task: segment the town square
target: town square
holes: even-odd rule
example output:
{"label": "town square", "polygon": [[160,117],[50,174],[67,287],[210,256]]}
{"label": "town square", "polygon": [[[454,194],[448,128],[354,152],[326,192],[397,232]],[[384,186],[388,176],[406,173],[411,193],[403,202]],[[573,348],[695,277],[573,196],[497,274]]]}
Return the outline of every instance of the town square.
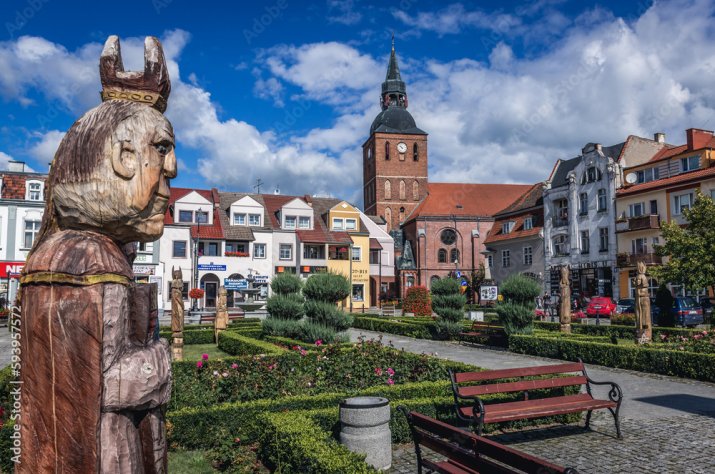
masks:
{"label": "town square", "polygon": [[132,0],[121,4],[12,0],[1,10],[0,60],[0,472],[23,473],[553,473],[715,473],[715,332],[715,86],[715,0],[675,0],[633,2],[556,0],[497,2],[290,0],[204,4],[182,0]]}

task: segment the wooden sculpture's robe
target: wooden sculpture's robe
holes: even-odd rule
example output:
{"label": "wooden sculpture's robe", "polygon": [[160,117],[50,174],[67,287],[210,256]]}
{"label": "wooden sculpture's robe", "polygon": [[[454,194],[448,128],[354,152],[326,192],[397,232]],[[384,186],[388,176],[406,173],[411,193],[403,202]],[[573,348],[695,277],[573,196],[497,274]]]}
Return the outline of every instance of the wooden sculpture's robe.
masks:
{"label": "wooden sculpture's robe", "polygon": [[165,345],[150,338],[149,318],[134,322],[130,315],[133,302],[133,273],[126,256],[112,239],[96,232],[65,230],[58,231],[44,239],[28,260],[22,282],[22,354],[33,354],[33,363],[24,365],[21,372],[23,384],[21,417],[22,461],[15,469],[20,473],[63,472],[163,472],[165,459],[146,459],[152,450],[162,456],[161,447],[151,447],[151,440],[142,440],[138,426],[146,418],[151,418],[155,429],[160,429],[154,409],[167,400],[171,383],[158,381],[167,378],[168,351]]}

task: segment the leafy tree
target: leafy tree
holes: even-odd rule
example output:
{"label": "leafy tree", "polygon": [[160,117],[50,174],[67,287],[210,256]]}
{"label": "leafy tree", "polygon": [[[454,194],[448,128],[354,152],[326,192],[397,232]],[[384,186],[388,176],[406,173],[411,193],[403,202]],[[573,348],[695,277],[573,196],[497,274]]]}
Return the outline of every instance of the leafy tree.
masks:
{"label": "leafy tree", "polygon": [[275,294],[284,295],[299,293],[303,285],[301,278],[296,275],[288,273],[281,273],[274,277],[271,282],[271,288]]}
{"label": "leafy tree", "polygon": [[665,264],[652,268],[649,272],[660,281],[681,284],[689,289],[694,290],[710,287],[715,288],[715,203],[712,198],[704,195],[697,189],[694,205],[689,209],[683,210],[683,216],[688,222],[687,227],[682,227],[675,221],[662,223],[661,230],[665,244],[655,247],[657,254],[669,258]]}
{"label": "leafy tree", "polygon": [[533,330],[533,321],[535,302],[536,297],[540,294],[541,287],[533,278],[520,274],[514,274],[503,281],[500,288],[500,292],[503,296],[505,301],[496,305],[496,311],[504,327],[507,334],[531,333]]}
{"label": "leafy tree", "polygon": [[463,319],[464,315],[463,309],[466,302],[466,297],[460,293],[460,284],[456,279],[450,278],[444,278],[439,280],[435,280],[431,285],[432,301],[432,306],[440,321],[447,321],[457,323]]}

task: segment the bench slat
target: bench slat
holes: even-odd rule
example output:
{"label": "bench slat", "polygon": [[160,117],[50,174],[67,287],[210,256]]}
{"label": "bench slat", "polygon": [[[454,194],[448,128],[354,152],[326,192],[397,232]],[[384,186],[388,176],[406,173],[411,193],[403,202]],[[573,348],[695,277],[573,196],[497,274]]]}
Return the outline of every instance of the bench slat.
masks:
{"label": "bench slat", "polygon": [[522,471],[531,473],[540,472],[548,472],[544,468],[549,469],[554,472],[564,472],[564,468],[548,461],[531,455],[480,436],[474,435],[476,443],[476,450],[481,456],[485,456],[501,463],[507,464]]}
{"label": "bench slat", "polygon": [[[585,411],[593,409],[612,408],[618,404],[609,400],[603,400],[593,399],[588,393],[568,396],[497,404],[485,405],[485,423],[492,423],[572,413]],[[473,416],[472,407],[460,407],[460,411],[465,418]]]}
{"label": "bench slat", "polygon": [[[476,469],[477,458],[471,450],[467,450],[459,444],[445,440],[431,434],[417,430],[419,444],[424,446],[439,454],[443,455],[456,462],[469,468]],[[470,445],[474,445],[473,439]]]}
{"label": "bench slat", "polygon": [[462,445],[471,443],[472,433],[470,432],[458,429],[453,426],[422,414],[416,412],[412,412],[412,422],[414,426],[421,429],[452,440]]}
{"label": "bench slat", "polygon": [[583,372],[583,363],[575,362],[577,363],[571,363],[541,366],[528,367],[513,369],[507,369],[491,370],[479,372],[474,372],[454,373],[456,383],[458,383],[521,377],[543,375],[547,375],[560,373]]}
{"label": "bench slat", "polygon": [[440,462],[434,462],[424,459],[422,464],[427,468],[435,472],[443,474],[480,474],[480,471],[474,470],[455,462],[448,460]]}
{"label": "bench slat", "polygon": [[572,376],[568,377],[562,377],[547,379],[526,380],[515,382],[510,382],[490,384],[462,387],[458,387],[458,394],[463,397],[472,396],[478,396],[487,394],[519,392],[523,391],[562,387],[585,384],[587,380],[585,376]]}

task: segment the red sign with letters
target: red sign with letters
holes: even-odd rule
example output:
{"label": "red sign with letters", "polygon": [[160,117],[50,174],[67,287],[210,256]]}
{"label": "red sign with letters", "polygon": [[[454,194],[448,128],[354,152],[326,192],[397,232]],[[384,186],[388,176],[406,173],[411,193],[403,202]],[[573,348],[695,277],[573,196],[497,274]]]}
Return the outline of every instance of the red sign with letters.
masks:
{"label": "red sign with letters", "polygon": [[25,263],[24,261],[20,261],[16,262],[0,262],[0,278],[17,277],[18,278],[24,267]]}

